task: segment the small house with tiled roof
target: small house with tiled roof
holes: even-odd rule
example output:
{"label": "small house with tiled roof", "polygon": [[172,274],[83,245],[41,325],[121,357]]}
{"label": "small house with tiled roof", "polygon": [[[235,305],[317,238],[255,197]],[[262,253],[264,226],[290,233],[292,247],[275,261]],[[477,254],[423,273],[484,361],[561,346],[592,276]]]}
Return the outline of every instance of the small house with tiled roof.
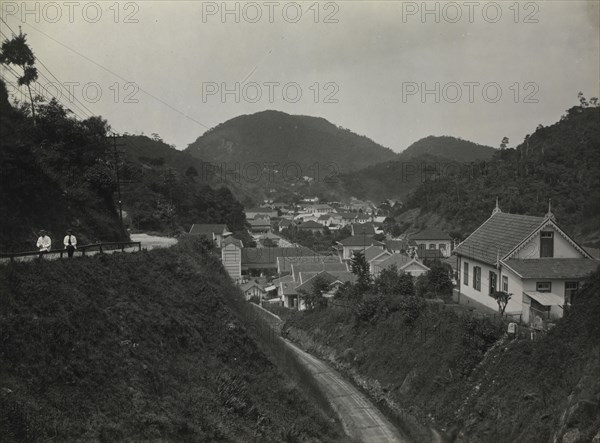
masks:
{"label": "small house with tiled roof", "polygon": [[372,266],[372,274],[377,277],[384,269],[388,269],[395,266],[399,272],[407,273],[415,277],[417,277],[429,271],[429,268],[420,261],[415,258],[411,258],[404,254],[392,254],[389,256],[374,260]]}
{"label": "small house with tiled roof", "polygon": [[437,250],[441,251],[443,257],[450,257],[452,250],[452,239],[449,234],[438,229],[426,229],[417,233],[410,235],[410,239],[416,242],[420,252],[426,249],[431,250]]}
{"label": "small house with tiled roof", "polygon": [[304,223],[299,224],[297,228],[299,231],[309,231],[313,233],[318,233],[316,232],[322,233],[324,229],[323,225],[315,221],[311,220],[303,222]]}
{"label": "small house with tiled roof", "polygon": [[545,217],[503,213],[496,202],[496,207],[489,218],[453,250],[457,257],[458,279],[458,294],[497,310],[497,304],[492,295],[496,290],[513,294],[506,308],[506,313],[520,313],[522,322],[539,325],[562,316],[584,279],[597,268],[600,263],[558,226],[550,207]]}
{"label": "small house with tiled roof", "polygon": [[357,236],[351,236],[344,239],[336,243],[341,247],[337,250],[341,253],[341,260],[350,260],[352,257],[355,251],[362,251],[366,250],[369,246],[377,246],[383,251],[384,247],[383,243],[376,240],[371,236],[365,235],[361,235]]}
{"label": "small house with tiled roof", "polygon": [[223,240],[227,235],[231,234],[228,229],[226,224],[192,224],[189,234],[206,238],[213,241],[218,248],[220,248]]}

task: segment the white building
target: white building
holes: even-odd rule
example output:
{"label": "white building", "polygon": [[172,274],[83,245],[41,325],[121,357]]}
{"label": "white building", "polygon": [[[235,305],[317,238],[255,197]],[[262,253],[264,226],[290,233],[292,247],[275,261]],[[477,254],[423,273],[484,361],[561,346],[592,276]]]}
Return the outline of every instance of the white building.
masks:
{"label": "white building", "polygon": [[599,263],[558,226],[550,209],[545,217],[540,217],[503,213],[497,204],[491,217],[455,248],[459,273],[458,290],[460,297],[467,297],[493,309],[499,308],[491,293],[498,290],[513,294],[505,313],[520,313],[522,322],[537,323],[562,317],[565,306],[570,304],[573,295],[585,278],[598,267]]}

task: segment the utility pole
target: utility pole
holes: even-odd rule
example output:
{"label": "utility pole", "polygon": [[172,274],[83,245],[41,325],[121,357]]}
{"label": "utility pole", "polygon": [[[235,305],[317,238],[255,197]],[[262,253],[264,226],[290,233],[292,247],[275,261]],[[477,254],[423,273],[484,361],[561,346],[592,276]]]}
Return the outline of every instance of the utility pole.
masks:
{"label": "utility pole", "polygon": [[114,154],[115,170],[117,186],[118,206],[119,212],[119,216],[120,230],[121,240],[125,241],[125,234],[123,222],[122,206],[122,202],[119,173],[118,158],[116,139],[117,135],[113,133],[112,139],[113,137],[113,150]]}

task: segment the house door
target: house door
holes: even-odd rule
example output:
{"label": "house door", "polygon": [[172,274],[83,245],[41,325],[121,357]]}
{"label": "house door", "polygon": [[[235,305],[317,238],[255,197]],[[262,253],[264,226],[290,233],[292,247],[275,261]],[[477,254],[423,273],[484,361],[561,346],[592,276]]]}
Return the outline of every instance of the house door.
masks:
{"label": "house door", "polygon": [[491,295],[496,291],[497,285],[497,276],[495,272],[491,271],[489,273],[489,295]]}

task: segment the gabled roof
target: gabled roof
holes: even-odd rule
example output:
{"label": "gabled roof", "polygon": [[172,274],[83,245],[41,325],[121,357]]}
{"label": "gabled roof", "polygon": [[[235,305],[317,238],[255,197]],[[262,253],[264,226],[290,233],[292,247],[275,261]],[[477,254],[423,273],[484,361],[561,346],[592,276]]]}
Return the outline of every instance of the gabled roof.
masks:
{"label": "gabled roof", "polygon": [[477,260],[490,264],[495,265],[498,257],[502,258],[519,244],[544,222],[545,218],[541,217],[496,212],[468,237],[456,247],[454,252],[458,255]]}
{"label": "gabled roof", "polygon": [[327,220],[333,217],[332,216],[332,215],[328,213],[329,214],[324,214],[320,215],[318,219],[321,220]]}
{"label": "gabled roof", "polygon": [[316,272],[325,271],[336,272],[349,271],[346,263],[337,262],[339,263],[296,263],[291,265],[291,271],[294,281],[298,283],[299,281],[299,272]]}
{"label": "gabled roof", "polygon": [[388,256],[392,254],[387,251],[386,251],[380,246],[369,246],[369,247],[365,249],[365,258],[367,262],[369,262],[377,257],[381,256],[382,255],[386,255]]}
{"label": "gabled roof", "polygon": [[282,219],[279,223],[280,228],[281,227],[290,226],[294,223],[291,220],[287,219]]}
{"label": "gabled roof", "polygon": [[194,235],[204,235],[212,239],[212,233],[221,234],[227,230],[226,224],[193,224],[190,230],[189,234]]}
{"label": "gabled roof", "polygon": [[386,259],[376,263],[379,268],[386,269],[394,265],[400,270],[408,267],[412,264],[416,264],[421,267],[428,272],[429,268],[421,262],[413,258],[411,258],[403,254],[394,254]]}
{"label": "gabled roof", "polygon": [[277,257],[277,268],[279,273],[282,274],[287,272],[291,272],[291,266],[294,264],[306,264],[329,263],[341,263],[341,259],[337,256],[332,256],[318,255],[314,254],[316,255],[289,257]]}
{"label": "gabled roof", "polygon": [[451,237],[447,233],[437,229],[426,229],[414,234],[410,235],[410,238],[414,240],[451,240]]}
{"label": "gabled roof", "polygon": [[357,278],[355,275],[349,272],[338,273],[334,273],[327,271],[322,271],[317,273],[308,273],[311,275],[306,277],[305,279],[303,275],[303,283],[296,287],[296,292],[301,291],[308,292],[312,290],[312,287],[317,277],[322,278],[326,283],[330,285],[338,281],[344,283],[348,281],[353,281]]}
{"label": "gabled roof", "polygon": [[341,246],[363,246],[365,247],[375,245],[382,246],[382,243],[374,239],[370,236],[359,235],[357,236],[351,236],[344,239],[338,242]]}
{"label": "gabled roof", "polygon": [[323,225],[320,224],[315,221],[311,220],[299,224],[298,229],[323,229]]}
{"label": "gabled roof", "polygon": [[596,270],[600,264],[600,261],[584,258],[541,258],[537,259],[511,259],[501,262],[506,266],[522,278],[543,279],[541,278],[552,279],[581,279],[585,277]]}
{"label": "gabled roof", "polygon": [[255,282],[256,281],[251,280],[251,281],[245,283],[241,285],[240,284],[240,289],[244,292],[253,287],[258,287],[261,291],[262,292],[266,292],[262,286]]}
{"label": "gabled roof", "polygon": [[396,265],[398,269],[399,269],[407,264],[413,260],[411,258],[403,254],[392,254],[391,256],[377,263],[377,267],[378,266],[382,268],[387,268],[393,265]]}
{"label": "gabled roof", "polygon": [[230,244],[233,244],[240,248],[243,248],[243,244],[242,241],[231,236],[229,236],[224,239],[222,243],[222,247],[224,247]]}
{"label": "gabled roof", "polygon": [[315,255],[315,252],[305,247],[279,247],[275,248],[243,248],[242,250],[241,265],[250,268],[275,267],[277,262],[277,257],[295,257]]}

